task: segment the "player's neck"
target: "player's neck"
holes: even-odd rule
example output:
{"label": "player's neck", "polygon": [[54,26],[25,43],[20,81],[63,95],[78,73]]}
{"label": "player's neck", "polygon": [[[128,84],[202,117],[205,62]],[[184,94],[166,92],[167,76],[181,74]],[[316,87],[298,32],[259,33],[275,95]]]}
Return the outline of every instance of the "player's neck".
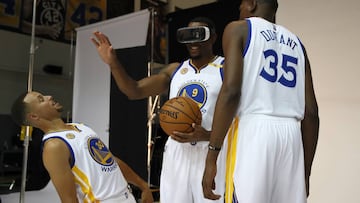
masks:
{"label": "player's neck", "polygon": [[49,127],[43,128],[44,133],[46,134],[56,132],[66,131],[70,130],[74,130],[78,131],[79,130],[75,126],[64,123],[61,119],[57,120],[52,121],[50,125],[47,126]]}
{"label": "player's neck", "polygon": [[191,60],[191,64],[197,68],[199,70],[200,70],[205,67],[210,63],[214,61],[217,57],[218,56],[212,55],[211,55],[207,57],[196,58],[192,58]]}

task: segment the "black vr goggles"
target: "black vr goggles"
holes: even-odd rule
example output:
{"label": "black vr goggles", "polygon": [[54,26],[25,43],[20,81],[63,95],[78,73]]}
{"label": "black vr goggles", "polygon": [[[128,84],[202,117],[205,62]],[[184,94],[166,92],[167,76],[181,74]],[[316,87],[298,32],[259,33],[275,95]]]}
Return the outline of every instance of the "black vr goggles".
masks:
{"label": "black vr goggles", "polygon": [[197,27],[189,27],[179,28],[177,31],[177,41],[180,43],[190,43],[203,42],[209,39],[210,37],[210,30],[208,27],[204,26],[199,26]]}

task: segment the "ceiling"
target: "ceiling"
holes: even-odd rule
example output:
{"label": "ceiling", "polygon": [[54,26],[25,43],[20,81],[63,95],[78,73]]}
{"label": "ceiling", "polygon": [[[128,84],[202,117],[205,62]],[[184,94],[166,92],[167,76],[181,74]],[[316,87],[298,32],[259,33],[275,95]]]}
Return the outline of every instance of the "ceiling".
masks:
{"label": "ceiling", "polygon": [[[240,0],[140,0],[141,2],[141,9],[150,8],[148,7],[159,5],[159,6],[163,6],[166,10],[171,12],[176,9],[185,9],[194,7],[215,2],[220,2],[233,3],[240,2]],[[107,0],[108,14],[108,18],[111,18],[123,15],[130,13],[134,11],[134,4],[135,0]],[[170,8],[170,3],[173,8]],[[169,3],[164,3],[164,2],[168,2]],[[167,12],[165,11],[165,13],[169,13]]]}

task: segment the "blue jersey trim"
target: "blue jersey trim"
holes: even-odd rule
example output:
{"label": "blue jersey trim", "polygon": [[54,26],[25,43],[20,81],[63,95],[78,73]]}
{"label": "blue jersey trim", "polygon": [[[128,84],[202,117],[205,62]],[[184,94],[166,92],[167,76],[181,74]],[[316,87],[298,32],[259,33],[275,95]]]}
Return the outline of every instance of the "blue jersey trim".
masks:
{"label": "blue jersey trim", "polygon": [[[220,75],[223,82],[224,76],[224,70],[222,66],[220,69]],[[226,60],[222,60],[221,63],[221,65],[223,65],[225,61]]]}
{"label": "blue jersey trim", "polygon": [[305,55],[305,48],[303,44],[299,38],[297,37],[300,43],[301,47],[303,51],[303,55]]}
{"label": "blue jersey trim", "polygon": [[246,41],[245,47],[243,55],[243,57],[245,56],[250,45],[251,38],[252,34],[252,25],[250,20],[248,19],[246,19],[246,20],[248,27],[248,35]]}
{"label": "blue jersey trim", "polygon": [[42,148],[41,152],[43,153],[43,146],[46,141],[53,138],[58,138],[64,141],[68,147],[70,151],[70,156],[72,157],[71,161],[72,160],[70,164],[71,168],[75,165],[75,158],[74,153],[70,144],[62,137],[58,136],[53,136],[55,137],[50,137],[46,139],[45,138],[42,142],[42,147],[40,148]]}
{"label": "blue jersey trim", "polygon": [[194,66],[193,65],[191,62],[191,58],[188,62],[189,62],[189,66],[192,68],[194,68],[192,69],[196,72],[194,73],[198,73],[201,71]]}

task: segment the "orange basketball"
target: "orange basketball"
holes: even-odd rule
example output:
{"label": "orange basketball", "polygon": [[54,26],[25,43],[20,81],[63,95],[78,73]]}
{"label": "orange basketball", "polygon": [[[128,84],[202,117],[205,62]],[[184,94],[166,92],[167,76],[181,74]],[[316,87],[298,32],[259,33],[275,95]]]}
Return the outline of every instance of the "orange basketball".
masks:
{"label": "orange basketball", "polygon": [[173,134],[173,131],[185,132],[188,133],[193,131],[192,124],[193,123],[200,125],[202,120],[202,115],[200,109],[198,105],[195,101],[190,98],[186,97],[175,97],[165,102],[159,111],[159,119],[161,127],[167,135]]}

